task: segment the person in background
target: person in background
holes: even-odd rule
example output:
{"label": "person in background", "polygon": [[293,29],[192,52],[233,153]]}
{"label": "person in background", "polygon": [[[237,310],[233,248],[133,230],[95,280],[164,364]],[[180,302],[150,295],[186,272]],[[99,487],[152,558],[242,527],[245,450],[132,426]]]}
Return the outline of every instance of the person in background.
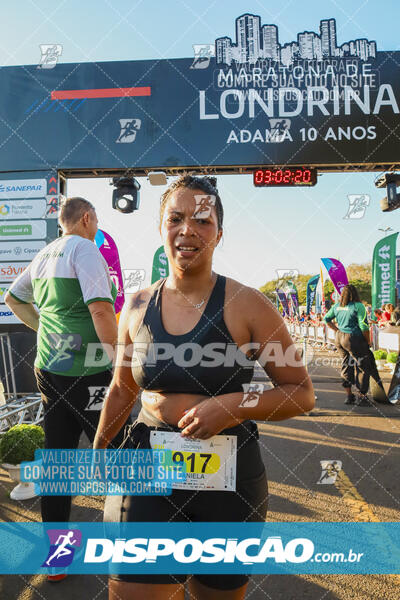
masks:
{"label": "person in background", "polygon": [[368,319],[371,319],[372,313],[372,309],[371,305],[365,302],[364,304],[366,308],[367,314]]}
{"label": "person in background", "polygon": [[382,324],[386,324],[385,325],[389,323],[391,319],[391,315],[394,310],[394,308],[393,304],[389,303],[385,305],[384,304],[384,308],[381,321],[382,321]]}
{"label": "person in background", "polygon": [[[371,403],[367,395],[369,384],[369,378],[372,377],[383,390],[383,385],[379,376],[374,357],[369,347],[369,326],[367,320],[366,308],[360,301],[358,292],[354,285],[349,284],[343,287],[339,302],[335,303],[325,316],[324,320],[328,326],[336,332],[335,344],[342,359],[342,367],[341,372],[342,384],[347,393],[345,404],[361,406],[370,406]],[[353,384],[359,392],[357,400],[352,391]],[[336,324],[332,323],[336,319]]]}
{"label": "person in background", "polygon": [[370,318],[371,322],[379,325],[382,320],[382,314],[383,316],[382,310],[378,309],[376,309],[375,308],[373,317]]}
{"label": "person in background", "polygon": [[[117,324],[113,305],[118,292],[111,280],[107,264],[94,242],[98,224],[95,207],[83,197],[65,198],[61,205],[59,219],[64,235],[49,244],[38,253],[26,269],[12,284],[5,298],[5,302],[19,319],[29,327],[38,332],[35,374],[44,407],[45,449],[77,449],[83,430],[91,442],[94,438],[104,398],[112,378],[112,350],[117,340]],[[41,496],[41,510],[43,522],[69,522],[71,504],[71,496]],[[97,360],[97,354],[89,364],[87,359],[92,348],[99,350],[99,341],[110,350],[109,361],[104,351],[104,360]],[[57,581],[66,575],[48,575],[50,581]],[[122,434],[115,441],[119,445],[122,440]]]}
{"label": "person in background", "polygon": [[391,318],[391,324],[396,326],[400,326],[400,303],[399,301],[396,307],[392,313]]}

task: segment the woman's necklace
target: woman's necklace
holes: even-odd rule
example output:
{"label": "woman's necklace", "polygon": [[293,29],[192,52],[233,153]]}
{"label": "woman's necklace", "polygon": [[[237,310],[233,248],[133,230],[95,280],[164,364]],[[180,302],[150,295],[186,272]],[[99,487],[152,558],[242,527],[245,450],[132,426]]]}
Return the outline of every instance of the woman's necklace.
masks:
{"label": "woman's necklace", "polygon": [[204,298],[200,303],[192,305],[195,306],[193,307],[197,309],[201,308],[201,307],[205,302],[206,298]]}
{"label": "woman's necklace", "polygon": [[[190,306],[196,309],[200,309],[212,293],[212,290],[211,290],[208,295],[205,296],[200,302],[196,304],[193,304]],[[186,305],[176,304],[175,302],[175,305],[180,307],[187,308],[189,307]]]}
{"label": "woman's necklace", "polygon": [[205,296],[199,303],[195,304],[193,304],[189,305],[191,306],[178,304],[174,302],[174,305],[183,308],[191,308],[200,309],[206,301],[209,296]]}

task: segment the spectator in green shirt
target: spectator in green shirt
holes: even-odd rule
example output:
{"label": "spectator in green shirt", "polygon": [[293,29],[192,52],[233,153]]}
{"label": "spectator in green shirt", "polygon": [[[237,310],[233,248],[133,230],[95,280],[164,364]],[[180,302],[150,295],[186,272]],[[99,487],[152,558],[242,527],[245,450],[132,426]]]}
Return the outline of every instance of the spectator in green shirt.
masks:
{"label": "spectator in green shirt", "polygon": [[[369,378],[372,377],[383,390],[383,385],[378,373],[374,357],[369,347],[369,328],[366,307],[361,303],[356,287],[349,284],[342,289],[340,300],[331,307],[324,319],[328,326],[336,332],[335,344],[342,359],[342,367],[341,372],[342,384],[347,393],[345,404],[355,404],[359,406],[370,406],[371,403],[367,395],[369,384]],[[357,400],[352,391],[353,384],[359,392]]]}
{"label": "spectator in green shirt", "polygon": [[[97,229],[97,218],[94,206],[83,197],[66,198],[61,205],[59,219],[64,234],[42,249],[19,277],[14,281],[5,298],[5,302],[19,319],[29,327],[38,332],[35,371],[38,388],[41,393],[44,405],[45,449],[74,449],[78,447],[82,431],[93,442],[105,396],[112,378],[112,358],[117,339],[117,325],[114,308],[117,291],[110,277],[108,266],[94,242]],[[43,522],[67,522],[70,516],[71,496],[42,496],[40,501]],[[119,447],[123,438],[122,429],[115,441],[115,447]],[[49,579],[54,582],[58,576],[50,575]],[[100,348],[100,360],[95,359]]]}

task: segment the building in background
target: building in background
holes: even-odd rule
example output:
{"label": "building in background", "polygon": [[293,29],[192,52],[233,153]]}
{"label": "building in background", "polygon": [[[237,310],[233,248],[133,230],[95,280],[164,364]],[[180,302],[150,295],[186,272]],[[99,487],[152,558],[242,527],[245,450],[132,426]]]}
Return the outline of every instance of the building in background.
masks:
{"label": "building in background", "polygon": [[227,37],[223,37],[216,40],[216,50],[215,48],[216,62],[221,63],[228,65],[232,64],[232,42],[231,38]]}
{"label": "building in background", "polygon": [[215,39],[216,55],[216,64],[231,65],[232,61],[241,64],[253,64],[260,60],[267,59],[280,62],[287,67],[297,60],[312,60],[319,61],[336,57],[354,57],[363,61],[376,57],[376,42],[364,38],[352,40],[345,42],[338,48],[337,43],[336,19],[332,18],[320,21],[319,33],[308,31],[300,32],[297,37],[297,41],[292,41],[282,45],[279,42],[278,26],[271,24],[261,25],[261,16],[247,13],[237,18],[235,22],[236,39],[235,44],[230,37],[223,37]]}
{"label": "building in background", "polygon": [[261,30],[262,34],[261,36],[263,52],[263,58],[267,58],[271,59],[275,61],[279,61],[280,57],[280,47],[278,39],[278,30],[277,26],[267,24],[262,26]]}
{"label": "building in background", "polygon": [[261,56],[260,31],[261,33],[261,20],[259,16],[248,14],[246,14],[236,19],[236,36],[239,60],[240,63],[255,63]]}
{"label": "building in background", "polygon": [[337,56],[336,29],[336,24],[335,19],[329,19],[327,20],[321,20],[320,23],[321,45],[323,58]]}

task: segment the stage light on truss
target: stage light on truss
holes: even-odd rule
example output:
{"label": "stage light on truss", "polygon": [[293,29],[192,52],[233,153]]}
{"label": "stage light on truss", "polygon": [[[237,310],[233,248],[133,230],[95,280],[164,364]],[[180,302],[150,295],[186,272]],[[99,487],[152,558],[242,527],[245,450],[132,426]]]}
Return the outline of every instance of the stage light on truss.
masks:
{"label": "stage light on truss", "polygon": [[400,184],[400,174],[396,173],[386,173],[379,177],[375,182],[375,186],[379,188],[386,187],[387,192],[387,196],[380,201],[380,207],[383,212],[390,212],[400,208],[400,194],[397,194],[397,188]]}
{"label": "stage light on truss", "polygon": [[115,186],[112,197],[112,207],[120,212],[124,214],[128,214],[138,210],[140,203],[140,193],[139,191],[141,187],[138,181],[132,177],[114,177],[111,183]]}

